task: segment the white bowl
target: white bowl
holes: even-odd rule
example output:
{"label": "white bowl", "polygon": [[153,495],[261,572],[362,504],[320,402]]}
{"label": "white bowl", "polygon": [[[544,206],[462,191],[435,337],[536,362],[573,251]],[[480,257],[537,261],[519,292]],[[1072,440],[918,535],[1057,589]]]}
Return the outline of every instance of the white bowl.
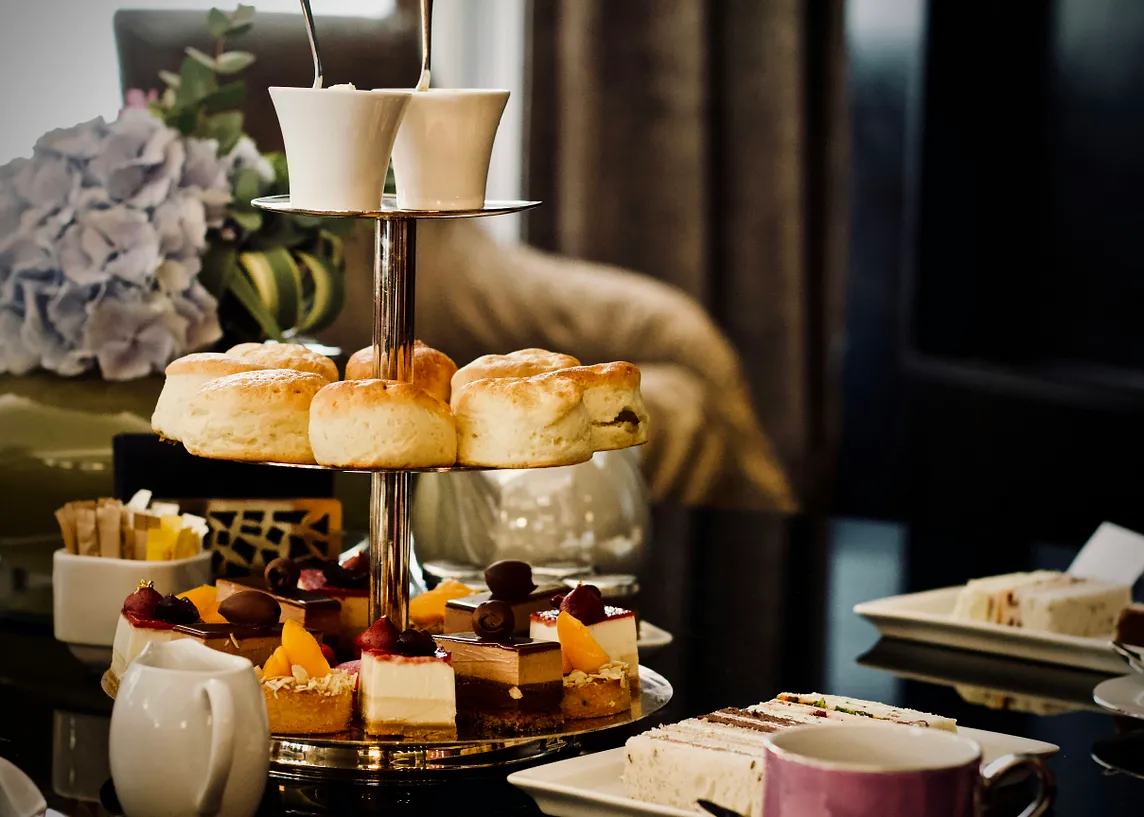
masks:
{"label": "white bowl", "polygon": [[381,206],[386,175],[395,138],[412,91],[406,90],[383,90],[369,91],[335,87],[327,89],[271,87],[270,93],[283,135],[289,175],[290,198],[293,205],[320,211],[349,211],[378,210]]}
{"label": "white bowl", "polygon": [[473,210],[484,206],[489,165],[498,127],[510,94],[505,90],[463,89],[431,89],[413,93],[393,147],[393,159],[398,206],[402,208],[417,210]]}
{"label": "white bowl", "polygon": [[205,551],[190,558],[166,561],[151,561],[105,558],[70,554],[61,548],[53,553],[53,596],[54,632],[57,640],[73,644],[112,647],[119,615],[126,597],[136,590],[140,581],[149,579],[160,594],[179,593],[212,581],[211,551]]}

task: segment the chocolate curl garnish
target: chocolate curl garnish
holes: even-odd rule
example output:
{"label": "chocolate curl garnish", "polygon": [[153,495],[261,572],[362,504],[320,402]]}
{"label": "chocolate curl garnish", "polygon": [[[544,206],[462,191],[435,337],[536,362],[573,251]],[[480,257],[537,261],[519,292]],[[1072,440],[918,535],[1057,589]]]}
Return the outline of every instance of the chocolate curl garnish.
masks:
{"label": "chocolate curl garnish", "polygon": [[298,566],[292,559],[285,557],[280,557],[271,561],[265,568],[264,575],[267,585],[271,591],[280,595],[288,595],[296,590],[301,571]]}
{"label": "chocolate curl garnish", "polygon": [[515,620],[513,610],[508,603],[498,600],[490,600],[478,605],[474,612],[472,619],[473,630],[479,637],[492,640],[503,639],[511,636],[515,629]]}
{"label": "chocolate curl garnish", "polygon": [[492,599],[512,602],[524,599],[537,588],[532,578],[532,568],[528,563],[516,560],[501,560],[490,565],[484,572],[484,577]]}

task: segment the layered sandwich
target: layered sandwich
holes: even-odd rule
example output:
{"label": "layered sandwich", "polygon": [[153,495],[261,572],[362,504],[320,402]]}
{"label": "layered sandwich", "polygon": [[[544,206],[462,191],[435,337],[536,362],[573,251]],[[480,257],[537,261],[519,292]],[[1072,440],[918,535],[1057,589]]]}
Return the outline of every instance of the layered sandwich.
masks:
{"label": "layered sandwich", "polygon": [[1082,637],[1107,637],[1112,633],[1120,610],[1131,603],[1131,587],[1078,577],[1055,571],[1035,571],[990,577],[971,581],[960,591],[952,616],[956,620],[997,624]]}

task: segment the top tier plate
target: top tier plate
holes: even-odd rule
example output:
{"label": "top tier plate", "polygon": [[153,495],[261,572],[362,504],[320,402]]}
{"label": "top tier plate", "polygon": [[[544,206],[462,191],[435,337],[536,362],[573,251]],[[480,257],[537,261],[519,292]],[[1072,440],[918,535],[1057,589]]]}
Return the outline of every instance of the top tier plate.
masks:
{"label": "top tier plate", "polygon": [[356,211],[315,210],[293,205],[288,194],[254,198],[251,203],[256,207],[274,212],[325,217],[357,217],[379,219],[383,220],[405,218],[418,219],[440,219],[469,218],[509,214],[524,211],[539,206],[540,201],[508,200],[488,200],[483,208],[471,210],[420,210],[404,209],[397,207],[396,195],[385,195],[380,210]]}

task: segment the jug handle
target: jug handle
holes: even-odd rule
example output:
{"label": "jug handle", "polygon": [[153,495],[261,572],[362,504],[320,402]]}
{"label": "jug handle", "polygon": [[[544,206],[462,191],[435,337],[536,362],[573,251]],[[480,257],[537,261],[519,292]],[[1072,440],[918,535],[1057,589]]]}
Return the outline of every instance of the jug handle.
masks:
{"label": "jug handle", "polygon": [[220,680],[212,678],[205,681],[201,688],[205,693],[212,724],[207,780],[197,802],[197,812],[204,817],[212,817],[220,811],[223,793],[233,764],[235,737],[235,723],[233,698],[227,685]]}

